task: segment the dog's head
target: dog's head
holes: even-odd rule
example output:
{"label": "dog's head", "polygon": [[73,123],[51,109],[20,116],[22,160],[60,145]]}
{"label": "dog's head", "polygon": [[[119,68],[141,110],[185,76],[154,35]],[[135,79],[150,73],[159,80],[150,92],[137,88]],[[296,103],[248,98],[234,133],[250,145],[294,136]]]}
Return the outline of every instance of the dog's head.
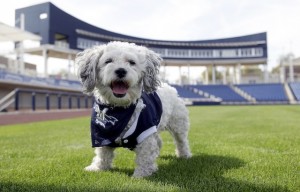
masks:
{"label": "dog's head", "polygon": [[117,106],[127,106],[135,102],[141,96],[141,92],[144,91],[148,93],[155,91],[160,84],[158,76],[160,64],[162,60],[160,56],[154,52],[142,46],[139,46],[132,43],[122,42],[111,42],[105,45],[102,45],[91,48],[77,54],[75,62],[78,66],[78,75],[81,80],[83,87],[83,92],[89,94],[94,93],[94,95],[104,103]]}

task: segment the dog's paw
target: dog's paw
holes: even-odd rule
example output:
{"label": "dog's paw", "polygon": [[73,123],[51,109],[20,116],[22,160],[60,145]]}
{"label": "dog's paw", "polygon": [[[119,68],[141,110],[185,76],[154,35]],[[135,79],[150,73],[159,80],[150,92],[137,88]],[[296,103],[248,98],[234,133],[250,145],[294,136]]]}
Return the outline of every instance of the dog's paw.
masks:
{"label": "dog's paw", "polygon": [[141,178],[150,176],[158,170],[157,166],[155,165],[156,166],[149,167],[146,169],[136,168],[133,175],[131,176],[134,178]]}
{"label": "dog's paw", "polygon": [[86,171],[94,172],[102,170],[98,167],[94,165],[90,165],[86,167],[83,169]]}
{"label": "dog's paw", "polygon": [[183,158],[187,159],[192,157],[192,155],[190,151],[185,151],[179,152],[177,149],[175,152],[177,157],[179,158]]}
{"label": "dog's paw", "polygon": [[186,154],[179,156],[181,158],[188,159],[192,157],[192,154],[190,153],[188,154]]}

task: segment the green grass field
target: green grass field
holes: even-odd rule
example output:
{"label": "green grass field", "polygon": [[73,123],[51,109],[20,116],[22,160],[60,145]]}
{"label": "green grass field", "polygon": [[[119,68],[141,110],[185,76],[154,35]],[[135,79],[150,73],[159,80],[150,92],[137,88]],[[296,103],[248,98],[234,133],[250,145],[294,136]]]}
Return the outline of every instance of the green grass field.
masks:
{"label": "green grass field", "polygon": [[190,160],[177,159],[174,154],[174,147],[172,139],[168,133],[162,133],[164,144],[158,161],[159,171],[152,176],[144,179],[135,179],[131,178],[134,168],[134,153],[125,149],[116,150],[115,168],[111,171],[103,172],[86,172],[82,169],[89,164],[93,156],[93,150],[90,146],[89,125],[89,117],[66,120],[52,121],[0,127],[0,191],[92,191],[133,191],[137,192],[142,191],[152,192],[157,191],[226,191],[230,192],[259,191],[300,191],[300,106],[214,106],[210,107],[189,107],[190,112],[191,126],[189,138],[193,156]]}

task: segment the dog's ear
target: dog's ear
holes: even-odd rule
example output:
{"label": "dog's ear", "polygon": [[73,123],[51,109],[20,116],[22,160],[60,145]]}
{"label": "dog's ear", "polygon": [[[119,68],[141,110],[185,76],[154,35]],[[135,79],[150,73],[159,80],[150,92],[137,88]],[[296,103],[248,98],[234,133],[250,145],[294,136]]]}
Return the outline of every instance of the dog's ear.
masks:
{"label": "dog's ear", "polygon": [[84,51],[77,54],[75,59],[75,63],[78,67],[78,74],[77,74],[83,86],[83,92],[88,94],[92,93],[95,87],[96,82],[97,78],[97,73],[100,71],[97,71],[97,67],[99,60],[103,53],[104,47],[105,46],[98,46],[93,48],[92,48],[84,50]]}
{"label": "dog's ear", "polygon": [[153,51],[148,49],[146,51],[146,71],[144,72],[143,83],[143,89],[148,93],[150,93],[156,90],[160,85],[159,74],[159,70],[162,60],[162,58],[157,54]]}

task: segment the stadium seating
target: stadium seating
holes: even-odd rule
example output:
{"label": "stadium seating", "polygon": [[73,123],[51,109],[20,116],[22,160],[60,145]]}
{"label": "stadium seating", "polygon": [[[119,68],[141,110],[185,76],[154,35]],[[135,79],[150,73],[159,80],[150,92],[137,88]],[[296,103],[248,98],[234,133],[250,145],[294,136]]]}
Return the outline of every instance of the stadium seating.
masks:
{"label": "stadium seating", "polygon": [[205,98],[199,94],[196,93],[191,90],[187,87],[185,87],[178,85],[170,85],[173,87],[177,90],[179,96],[183,98],[196,99],[201,98]]}
{"label": "stadium seating", "polygon": [[[254,84],[228,85],[176,85],[172,85],[177,91],[179,96],[187,100],[187,101],[196,102],[210,102],[210,101],[214,102],[218,101],[224,104],[237,103],[250,103],[253,101],[249,98],[253,97],[257,102],[265,103],[266,102],[280,102],[287,103],[289,100],[285,92],[284,85],[279,83],[274,83],[272,84]],[[0,70],[0,82],[10,82],[23,84],[35,86],[41,86],[45,87],[54,88],[53,87],[61,89],[67,88],[81,93],[81,85],[79,81],[66,80],[49,78],[30,77],[24,75],[16,74]],[[300,82],[296,83],[290,83],[288,84],[292,93],[297,101],[300,101]],[[241,96],[240,94],[244,94],[232,87],[236,87],[250,96],[252,96],[245,100],[245,96]],[[3,97],[7,94],[13,90],[0,90],[0,96]],[[192,90],[198,90],[195,92]]]}
{"label": "stadium seating", "polygon": [[33,77],[26,75],[19,74],[10,72],[4,70],[0,70],[0,82],[3,81],[7,82],[12,82],[24,84],[34,85],[45,86],[49,86],[73,89],[77,91],[80,91],[81,89],[81,85],[80,81],[76,80],[70,80],[53,78],[49,78]]}
{"label": "stadium seating", "polygon": [[289,83],[290,89],[291,87],[292,92],[294,95],[297,101],[300,101],[300,82],[295,82],[293,83]]}
{"label": "stadium seating", "polygon": [[190,86],[199,90],[203,91],[220,98],[224,101],[222,102],[247,102],[247,100],[238,94],[227,85],[190,85]]}
{"label": "stadium seating", "polygon": [[253,97],[259,102],[287,102],[288,100],[287,96],[285,92],[283,84],[275,83],[273,84],[247,84],[235,85],[239,88]]}

